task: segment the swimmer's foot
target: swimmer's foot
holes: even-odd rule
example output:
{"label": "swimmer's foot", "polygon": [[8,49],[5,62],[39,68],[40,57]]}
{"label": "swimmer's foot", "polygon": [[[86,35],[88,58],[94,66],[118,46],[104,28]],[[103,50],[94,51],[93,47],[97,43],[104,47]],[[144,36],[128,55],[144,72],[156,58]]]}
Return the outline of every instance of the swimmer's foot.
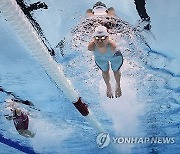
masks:
{"label": "swimmer's foot", "polygon": [[116,85],[115,96],[117,98],[121,96],[122,96],[121,87]]}
{"label": "swimmer's foot", "polygon": [[107,86],[107,90],[106,94],[107,92],[107,97],[112,98],[113,98],[113,96],[111,86]]}

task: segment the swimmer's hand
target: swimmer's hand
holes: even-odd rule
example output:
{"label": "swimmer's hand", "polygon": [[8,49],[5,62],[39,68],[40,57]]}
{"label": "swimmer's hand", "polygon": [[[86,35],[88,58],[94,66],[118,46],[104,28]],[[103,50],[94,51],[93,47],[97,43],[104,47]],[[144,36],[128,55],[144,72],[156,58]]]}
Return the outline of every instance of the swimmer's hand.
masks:
{"label": "swimmer's hand", "polygon": [[94,51],[95,45],[95,43],[93,39],[89,44],[88,47],[89,52],[90,51]]}
{"label": "swimmer's hand", "polygon": [[13,118],[13,116],[9,115],[4,115],[4,117],[8,120],[12,120]]}

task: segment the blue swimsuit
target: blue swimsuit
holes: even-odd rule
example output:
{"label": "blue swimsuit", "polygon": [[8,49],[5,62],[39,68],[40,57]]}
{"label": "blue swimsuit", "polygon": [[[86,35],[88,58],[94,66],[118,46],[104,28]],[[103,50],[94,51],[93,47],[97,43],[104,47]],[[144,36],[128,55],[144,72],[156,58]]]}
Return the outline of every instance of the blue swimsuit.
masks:
{"label": "blue swimsuit", "polygon": [[102,52],[98,51],[97,47],[95,46],[94,56],[95,58],[95,62],[98,67],[103,71],[108,71],[109,69],[109,60],[111,63],[111,67],[113,71],[118,71],[122,65],[123,63],[123,57],[120,51],[117,51],[113,53],[111,50],[109,45],[108,44],[107,51],[104,53],[100,53]]}

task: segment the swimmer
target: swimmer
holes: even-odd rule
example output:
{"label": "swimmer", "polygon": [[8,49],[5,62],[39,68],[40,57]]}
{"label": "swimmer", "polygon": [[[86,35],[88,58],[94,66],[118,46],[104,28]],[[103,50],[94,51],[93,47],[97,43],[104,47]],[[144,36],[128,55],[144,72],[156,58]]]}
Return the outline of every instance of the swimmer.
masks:
{"label": "swimmer", "polygon": [[117,98],[121,96],[122,95],[120,83],[121,74],[120,69],[123,63],[123,58],[121,52],[116,49],[116,43],[112,40],[109,38],[109,34],[106,27],[104,26],[99,26],[95,28],[95,32],[94,32],[92,41],[89,43],[88,48],[89,51],[93,51],[96,65],[100,68],[102,72],[102,76],[106,85],[107,89],[106,93],[107,95],[107,97],[112,98],[114,97],[112,91],[110,81],[109,66],[109,62],[111,63],[111,67],[113,71],[115,80],[116,80],[116,84],[115,97]]}
{"label": "swimmer", "polygon": [[97,1],[97,3],[93,5],[93,9],[88,9],[86,12],[86,17],[97,16],[107,15],[108,16],[115,16],[115,11],[113,7],[107,8],[105,4],[99,1],[98,3]]}

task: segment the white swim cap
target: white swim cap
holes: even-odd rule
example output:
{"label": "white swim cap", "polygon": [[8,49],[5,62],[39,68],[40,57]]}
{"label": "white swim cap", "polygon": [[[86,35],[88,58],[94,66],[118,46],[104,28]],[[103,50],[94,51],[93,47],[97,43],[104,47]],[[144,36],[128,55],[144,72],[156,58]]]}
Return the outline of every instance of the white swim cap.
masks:
{"label": "white swim cap", "polygon": [[98,6],[96,7],[92,10],[93,14],[98,16],[99,15],[107,15],[107,8],[106,8],[102,6]]}
{"label": "white swim cap", "polygon": [[99,3],[98,1],[95,5],[94,3],[93,10],[92,11],[94,15],[107,15],[107,8],[105,4],[99,1]]}
{"label": "white swim cap", "polygon": [[108,34],[107,29],[105,26],[99,26],[95,28],[95,33],[94,31],[93,37],[98,36],[109,36],[109,32]]}

